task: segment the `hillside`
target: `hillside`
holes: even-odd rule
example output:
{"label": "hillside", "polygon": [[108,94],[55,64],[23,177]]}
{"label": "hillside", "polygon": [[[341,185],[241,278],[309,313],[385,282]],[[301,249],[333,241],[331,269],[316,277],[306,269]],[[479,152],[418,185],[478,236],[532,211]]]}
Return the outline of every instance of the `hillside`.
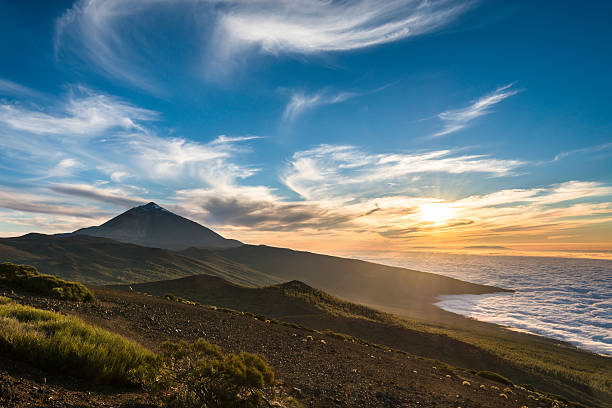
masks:
{"label": "hillside", "polygon": [[569,396],[576,400],[589,401],[595,396],[607,401],[612,397],[609,382],[605,385],[606,380],[612,373],[612,365],[608,359],[543,337],[510,331],[499,326],[476,321],[438,310],[443,320],[407,320],[367,307],[342,300],[298,281],[294,281],[261,288],[247,288],[210,276],[193,276],[174,280],[119,286],[115,288],[129,291],[133,290],[159,296],[169,293],[206,305],[213,305],[256,314],[320,330],[343,333],[372,342],[465,368],[495,371],[519,383],[530,383],[550,392]]}
{"label": "hillside", "polygon": [[169,250],[144,247],[132,244],[127,244],[103,238],[75,235],[60,236],[37,234],[28,234],[21,237],[0,239],[0,261],[29,264],[35,266],[40,270],[64,278],[90,284],[129,283],[176,278],[205,273],[211,275],[220,276],[237,283],[257,286],[275,283],[280,281],[272,276],[249,268],[218,256],[214,256],[209,260],[194,259]]}
{"label": "hillside", "polygon": [[[163,340],[193,340],[201,337],[220,345],[225,352],[245,351],[263,354],[275,371],[276,385],[266,390],[267,395],[293,396],[308,407],[316,408],[381,407],[469,407],[476,408],[533,406],[534,398],[539,398],[538,407],[553,408],[554,401],[522,388],[511,387],[438,362],[342,339],[335,336],[266,321],[250,316],[209,309],[138,294],[95,288],[99,303],[88,304],[60,301],[17,293],[11,295],[19,303],[80,317],[87,323],[100,326],[134,340],[155,352]],[[12,408],[27,406],[47,407],[72,406],[151,407],[150,401],[138,388],[104,387],[63,375],[59,372],[39,370],[3,355],[0,359],[0,405]],[[0,287],[0,295],[10,294]]]}
{"label": "hillside", "polygon": [[188,248],[193,246],[201,248],[228,248],[243,245],[238,241],[224,238],[210,229],[190,220],[175,214],[152,202],[142,206],[135,207],[119,215],[99,226],[83,228],[72,233],[76,235],[85,235],[112,239],[120,242],[129,243],[150,247],[179,250]]}
{"label": "hillside", "polygon": [[287,322],[295,323],[319,330],[328,330],[348,334],[375,343],[382,344],[425,357],[438,359],[456,365],[478,369],[505,369],[503,362],[478,348],[443,335],[425,332],[409,328],[410,326],[419,327],[416,323],[399,319],[392,315],[364,306],[342,300],[298,281],[294,281],[261,288],[244,287],[229,282],[217,277],[201,275],[177,279],[128,285],[109,286],[115,289],[140,292],[158,296],[163,296],[170,293],[204,305],[212,305],[257,314]]}

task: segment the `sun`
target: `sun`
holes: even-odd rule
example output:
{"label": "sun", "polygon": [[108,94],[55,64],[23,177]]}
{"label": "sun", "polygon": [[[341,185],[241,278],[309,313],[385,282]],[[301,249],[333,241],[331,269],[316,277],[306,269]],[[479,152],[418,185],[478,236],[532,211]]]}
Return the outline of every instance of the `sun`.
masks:
{"label": "sun", "polygon": [[455,215],[455,210],[451,204],[445,203],[427,203],[429,204],[424,204],[419,207],[420,216],[424,221],[431,222],[438,224],[446,221],[453,218]]}

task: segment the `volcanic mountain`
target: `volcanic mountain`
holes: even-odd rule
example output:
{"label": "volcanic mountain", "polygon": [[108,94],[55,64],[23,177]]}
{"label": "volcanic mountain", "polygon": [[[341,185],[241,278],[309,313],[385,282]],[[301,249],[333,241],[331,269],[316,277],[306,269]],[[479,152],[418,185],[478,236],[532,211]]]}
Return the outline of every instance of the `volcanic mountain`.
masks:
{"label": "volcanic mountain", "polygon": [[75,235],[85,235],[112,239],[121,242],[135,244],[148,247],[181,250],[192,247],[212,249],[223,249],[235,247],[242,245],[239,241],[225,238],[211,230],[195,222],[175,214],[161,207],[153,202],[144,205],[135,207],[98,226],[83,228],[71,233]]}

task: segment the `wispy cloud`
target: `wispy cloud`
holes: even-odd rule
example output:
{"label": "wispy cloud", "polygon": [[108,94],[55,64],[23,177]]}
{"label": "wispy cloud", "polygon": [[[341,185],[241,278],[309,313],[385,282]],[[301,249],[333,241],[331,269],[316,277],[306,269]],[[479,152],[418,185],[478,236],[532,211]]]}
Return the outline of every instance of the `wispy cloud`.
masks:
{"label": "wispy cloud", "polygon": [[374,0],[337,1],[277,0],[242,1],[238,0],[184,0],[180,1],[158,0],[145,2],[138,0],[79,0],[56,21],[54,41],[57,57],[72,53],[91,63],[104,73],[152,92],[158,92],[162,82],[146,74],[146,64],[163,61],[163,56],[155,55],[157,32],[150,31],[152,27],[174,30],[160,20],[158,25],[149,23],[169,14],[200,22],[191,26],[196,30],[190,38],[202,38],[203,44],[196,44],[199,49],[208,48],[208,69],[221,73],[231,71],[232,59],[250,50],[267,54],[293,53],[310,54],[322,52],[354,50],[422,35],[441,29],[471,8],[473,2],[449,0],[420,1],[412,0],[393,0],[382,2]]}
{"label": "wispy cloud", "polygon": [[49,190],[61,194],[84,198],[103,203],[112,204],[121,208],[127,208],[142,204],[146,202],[146,200],[138,197],[130,197],[126,191],[119,188],[107,188],[105,189],[85,184],[58,184],[49,186]]}
{"label": "wispy cloud", "polygon": [[22,212],[32,213],[47,214],[59,216],[64,216],[89,219],[98,217],[105,214],[105,212],[89,207],[67,204],[60,199],[55,199],[39,194],[32,194],[24,193],[12,190],[0,190],[0,207]]}
{"label": "wispy cloud", "polygon": [[477,118],[490,113],[493,106],[518,93],[518,89],[514,88],[514,84],[509,84],[495,90],[495,91],[482,97],[470,105],[464,108],[453,110],[444,111],[436,116],[445,123],[444,129],[432,135],[432,137],[438,137],[450,134],[466,128],[471,122]]}
{"label": "wispy cloud", "polygon": [[0,78],[0,95],[8,95],[20,97],[25,97],[39,99],[46,99],[49,97],[43,93],[22,85],[21,84],[4,79]]}
{"label": "wispy cloud", "polygon": [[449,23],[471,6],[470,2],[393,0],[382,3],[374,0],[360,0],[349,2],[315,2],[299,1],[261,1],[232,8],[222,13],[219,22],[220,29],[228,35],[228,47],[237,47],[241,44],[254,44],[259,46],[262,51],[270,53],[288,52],[307,53],[326,51],[340,51],[356,49],[391,42],[432,32]]}
{"label": "wispy cloud", "polygon": [[552,161],[557,161],[573,155],[580,154],[586,154],[599,152],[607,150],[612,150],[612,142],[606,143],[594,146],[587,147],[568,151],[557,154]]}
{"label": "wispy cloud", "polygon": [[235,136],[219,135],[218,137],[211,142],[211,144],[222,144],[240,142],[260,139],[264,139],[263,138],[262,136],[251,135],[241,136]]}
{"label": "wispy cloud", "polygon": [[236,179],[246,178],[255,173],[257,169],[238,165],[230,160],[239,149],[236,144],[258,139],[260,136],[220,136],[208,143],[195,142],[179,137],[166,137],[157,134],[149,125],[160,118],[157,112],[141,108],[110,95],[80,89],[70,93],[64,101],[55,106],[42,109],[19,104],[0,103],[0,148],[19,153],[12,154],[18,160],[31,160],[37,167],[21,166],[33,170],[39,169],[39,174],[29,174],[34,178],[42,176],[49,178],[70,176],[72,170],[86,168],[102,171],[108,175],[111,181],[118,182],[130,177],[160,181],[204,182],[212,184],[231,183]]}
{"label": "wispy cloud", "polygon": [[284,120],[292,121],[305,112],[320,106],[340,103],[361,95],[359,93],[351,92],[343,92],[333,93],[322,91],[311,94],[307,94],[300,92],[294,92],[285,108],[283,115]]}
{"label": "wispy cloud", "polygon": [[52,178],[57,177],[65,177],[72,174],[75,170],[81,169],[85,167],[81,162],[72,158],[67,158],[60,160],[58,164],[49,171],[46,177]]}
{"label": "wispy cloud", "polygon": [[77,87],[70,94],[67,101],[60,107],[61,115],[33,109],[15,103],[11,104],[7,103],[0,104],[0,122],[15,130],[38,134],[89,135],[96,134],[112,128],[135,129],[139,127],[138,122],[156,120],[157,114],[149,110],[135,107],[109,95],[93,92],[85,88]]}

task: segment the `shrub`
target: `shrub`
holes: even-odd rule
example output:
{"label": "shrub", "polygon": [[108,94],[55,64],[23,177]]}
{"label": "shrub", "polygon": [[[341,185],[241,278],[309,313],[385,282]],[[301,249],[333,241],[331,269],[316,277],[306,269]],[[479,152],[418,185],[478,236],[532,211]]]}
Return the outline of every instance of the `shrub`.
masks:
{"label": "shrub", "polygon": [[481,377],[485,378],[507,385],[511,386],[513,385],[512,381],[501,375],[494,372],[486,371],[480,371],[475,374]]}
{"label": "shrub", "polygon": [[67,300],[90,302],[95,301],[95,297],[91,291],[83,285],[77,282],[67,281],[52,275],[41,274],[35,267],[26,265],[18,265],[10,263],[2,263],[0,266],[0,283],[16,286],[28,291],[50,297]]}
{"label": "shrub", "polygon": [[8,352],[20,359],[28,361],[42,368],[55,369],[64,373],[104,383],[132,383],[130,372],[146,362],[153,359],[154,355],[140,345],[121,336],[87,324],[77,318],[14,303],[0,304],[0,350]]}
{"label": "shrub", "polygon": [[12,299],[8,297],[2,296],[0,296],[0,305],[2,305],[7,304],[12,302]]}
{"label": "shrub", "polygon": [[250,408],[262,406],[265,401],[261,391],[263,387],[273,384],[273,372],[263,357],[251,353],[223,354],[219,347],[199,338],[194,344],[183,341],[176,343],[164,342],[157,358],[149,364],[134,371],[134,377],[153,398],[168,407],[229,408],[237,407]]}
{"label": "shrub", "polygon": [[170,301],[174,301],[180,303],[188,304],[193,305],[200,305],[196,302],[194,302],[181,297],[177,296],[172,293],[166,293],[164,296],[165,299]]}

